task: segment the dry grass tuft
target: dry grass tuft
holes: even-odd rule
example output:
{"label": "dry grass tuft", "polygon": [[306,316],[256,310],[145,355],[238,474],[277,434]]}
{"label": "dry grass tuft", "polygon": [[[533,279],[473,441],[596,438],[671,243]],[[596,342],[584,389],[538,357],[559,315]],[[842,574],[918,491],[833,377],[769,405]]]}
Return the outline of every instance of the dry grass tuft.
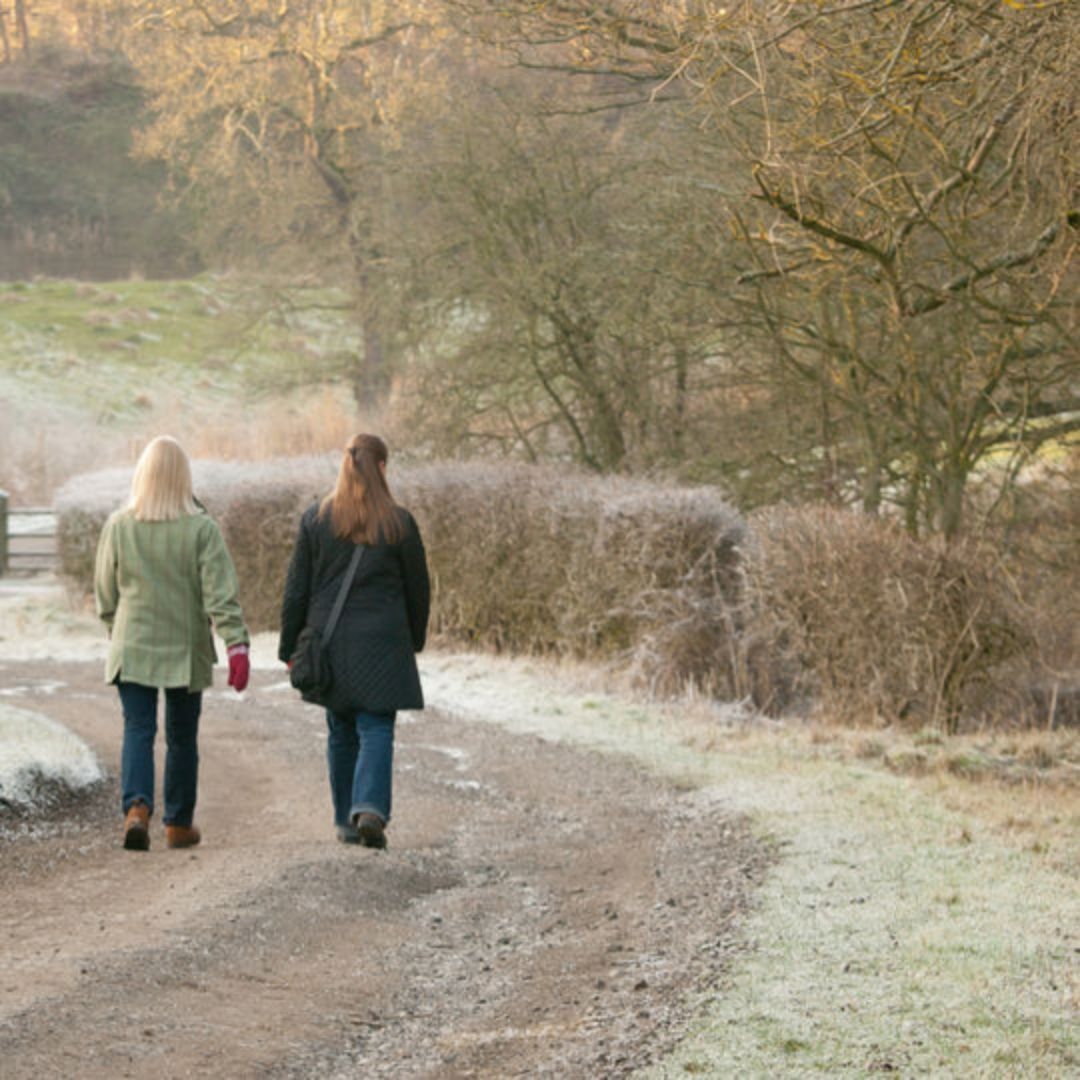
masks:
{"label": "dry grass tuft", "polygon": [[755,518],[746,564],[750,610],[744,642],[745,674],[754,697],[764,708],[781,709],[802,701],[836,717],[956,729],[964,716],[978,712],[998,687],[995,677],[1007,661],[1032,654],[1034,643],[1029,613],[994,555],[978,546],[914,540],[893,523],[828,507],[767,510]]}
{"label": "dry grass tuft", "polygon": [[307,456],[340,450],[357,430],[382,430],[379,426],[358,421],[351,397],[338,387],[309,387],[286,398],[275,397],[252,404],[230,404],[208,420],[203,415],[178,435],[193,457],[206,459],[258,461]]}

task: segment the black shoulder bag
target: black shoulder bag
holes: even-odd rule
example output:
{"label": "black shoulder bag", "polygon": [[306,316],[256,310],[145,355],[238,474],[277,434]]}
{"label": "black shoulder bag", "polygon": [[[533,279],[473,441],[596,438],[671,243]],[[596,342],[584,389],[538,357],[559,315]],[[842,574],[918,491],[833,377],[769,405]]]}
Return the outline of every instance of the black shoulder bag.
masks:
{"label": "black shoulder bag", "polygon": [[322,632],[308,624],[301,632],[290,660],[290,683],[299,691],[304,700],[317,704],[324,704],[334,683],[327,646],[342,612],[348,592],[365,548],[359,544],[354,551],[327,622]]}

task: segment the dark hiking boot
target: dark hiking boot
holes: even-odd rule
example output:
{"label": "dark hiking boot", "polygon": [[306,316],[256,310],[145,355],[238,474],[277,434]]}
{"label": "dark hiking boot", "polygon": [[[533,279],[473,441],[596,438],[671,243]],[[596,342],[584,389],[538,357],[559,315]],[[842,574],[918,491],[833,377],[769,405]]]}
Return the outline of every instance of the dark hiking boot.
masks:
{"label": "dark hiking boot", "polygon": [[201,834],[198,828],[191,826],[166,825],[166,844],[168,848],[185,848],[197,845],[201,839]]}
{"label": "dark hiking boot", "polygon": [[150,844],[149,825],[150,811],[146,804],[141,802],[136,802],[129,807],[125,819],[123,847],[128,850],[149,851]]}
{"label": "dark hiking boot", "polygon": [[361,839],[359,831],[353,824],[335,826],[336,835],[338,840],[343,843],[355,845],[361,843]]}
{"label": "dark hiking boot", "polygon": [[366,812],[358,814],[355,820],[355,825],[360,839],[360,843],[367,847],[378,849],[385,849],[387,844],[382,820],[375,814]]}

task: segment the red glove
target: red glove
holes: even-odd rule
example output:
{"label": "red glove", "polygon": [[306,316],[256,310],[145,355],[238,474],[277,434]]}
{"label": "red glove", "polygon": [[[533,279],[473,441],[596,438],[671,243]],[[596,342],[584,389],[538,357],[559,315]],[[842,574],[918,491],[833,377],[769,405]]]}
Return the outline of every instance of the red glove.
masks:
{"label": "red glove", "polygon": [[229,647],[227,651],[229,663],[229,670],[228,685],[232,686],[239,694],[247,687],[250,673],[249,648],[247,644],[236,644]]}

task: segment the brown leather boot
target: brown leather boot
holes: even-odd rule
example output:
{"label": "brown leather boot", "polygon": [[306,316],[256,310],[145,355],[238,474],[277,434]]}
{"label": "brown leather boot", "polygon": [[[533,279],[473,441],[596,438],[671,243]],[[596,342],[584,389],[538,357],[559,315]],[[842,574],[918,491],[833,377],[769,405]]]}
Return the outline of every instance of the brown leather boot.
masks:
{"label": "brown leather boot", "polygon": [[128,850],[147,851],[150,846],[149,825],[150,811],[146,804],[141,802],[135,802],[128,809],[125,820],[123,847]]}
{"label": "brown leather boot", "polygon": [[185,848],[197,845],[201,839],[201,834],[198,828],[190,826],[166,825],[166,844],[168,848]]}

